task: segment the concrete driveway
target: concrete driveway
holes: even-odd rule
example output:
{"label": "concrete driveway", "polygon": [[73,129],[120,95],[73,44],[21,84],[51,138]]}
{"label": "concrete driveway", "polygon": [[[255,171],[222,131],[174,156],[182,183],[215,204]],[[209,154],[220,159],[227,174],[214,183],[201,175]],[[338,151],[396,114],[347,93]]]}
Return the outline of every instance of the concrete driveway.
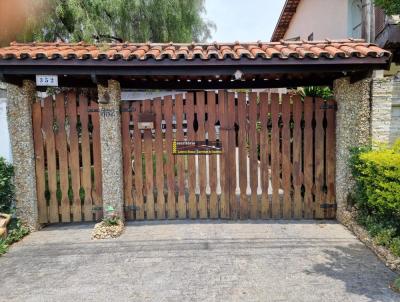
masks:
{"label": "concrete driveway", "polygon": [[280,221],[267,223],[172,222],[160,223],[130,223],[123,236],[115,240],[91,241],[90,235],[93,225],[74,225],[49,227],[31,235],[11,248],[9,253],[0,258],[0,301],[7,301],[212,301],[325,301],[353,301],[400,301],[400,296],[388,289],[389,282],[395,278],[395,274],[386,268],[370,251],[342,226],[336,223],[295,222]]}

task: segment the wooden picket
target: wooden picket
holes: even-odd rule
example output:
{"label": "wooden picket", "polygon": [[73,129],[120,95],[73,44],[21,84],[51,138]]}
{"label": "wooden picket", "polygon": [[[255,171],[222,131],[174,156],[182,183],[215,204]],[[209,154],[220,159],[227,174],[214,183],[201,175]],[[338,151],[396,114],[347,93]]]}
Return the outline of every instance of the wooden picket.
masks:
{"label": "wooden picket", "polygon": [[53,97],[49,96],[43,99],[39,99],[32,104],[32,113],[34,144],[36,168],[36,179],[39,219],[39,223],[51,223],[77,221],[90,221],[102,218],[101,181],[101,165],[99,119],[98,104],[94,98],[86,93],[71,90],[67,92],[61,92]]}
{"label": "wooden picket", "polygon": [[[134,202],[134,215],[127,210],[126,219],[204,219],[208,218],[235,219],[272,219],[334,218],[335,208],[334,178],[335,174],[335,101],[309,97],[303,99],[297,95],[280,95],[273,93],[210,91],[185,92],[172,96],[123,104],[122,132],[124,141],[123,145],[125,185],[130,185],[125,191],[126,208]],[[223,149],[222,154],[204,155],[173,155],[173,141],[219,141]],[[138,124],[142,113],[154,113],[154,129],[140,130]],[[134,166],[134,178],[131,164]]]}

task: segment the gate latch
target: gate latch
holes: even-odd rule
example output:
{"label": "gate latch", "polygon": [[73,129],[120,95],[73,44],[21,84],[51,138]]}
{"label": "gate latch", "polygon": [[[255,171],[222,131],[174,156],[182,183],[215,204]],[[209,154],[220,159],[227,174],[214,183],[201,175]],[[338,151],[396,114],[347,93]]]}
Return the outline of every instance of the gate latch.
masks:
{"label": "gate latch", "polygon": [[155,115],[154,113],[149,112],[145,112],[140,114],[139,115],[138,129],[143,130],[150,129],[154,129]]}

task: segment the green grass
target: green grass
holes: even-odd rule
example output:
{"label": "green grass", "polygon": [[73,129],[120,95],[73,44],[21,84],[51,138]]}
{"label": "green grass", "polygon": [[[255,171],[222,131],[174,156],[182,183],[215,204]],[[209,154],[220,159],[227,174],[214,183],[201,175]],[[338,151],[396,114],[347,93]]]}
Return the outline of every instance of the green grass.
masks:
{"label": "green grass", "polygon": [[392,286],[391,286],[393,290],[400,293],[400,277],[398,278],[393,282]]}

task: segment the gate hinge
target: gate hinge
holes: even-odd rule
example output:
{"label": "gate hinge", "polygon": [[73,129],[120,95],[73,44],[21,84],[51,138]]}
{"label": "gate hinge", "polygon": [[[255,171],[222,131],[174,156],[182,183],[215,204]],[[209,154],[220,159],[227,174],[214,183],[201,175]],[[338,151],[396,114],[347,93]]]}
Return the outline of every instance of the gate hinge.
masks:
{"label": "gate hinge", "polygon": [[124,209],[129,210],[137,211],[140,210],[140,207],[133,205],[129,206],[124,206]]}
{"label": "gate hinge", "polygon": [[335,104],[327,105],[329,104],[324,104],[320,106],[320,109],[330,109],[337,110],[337,105]]}
{"label": "gate hinge", "polygon": [[332,208],[337,209],[337,204],[335,203],[331,204],[325,203],[323,204],[322,205],[321,203],[320,208],[327,209]]}

